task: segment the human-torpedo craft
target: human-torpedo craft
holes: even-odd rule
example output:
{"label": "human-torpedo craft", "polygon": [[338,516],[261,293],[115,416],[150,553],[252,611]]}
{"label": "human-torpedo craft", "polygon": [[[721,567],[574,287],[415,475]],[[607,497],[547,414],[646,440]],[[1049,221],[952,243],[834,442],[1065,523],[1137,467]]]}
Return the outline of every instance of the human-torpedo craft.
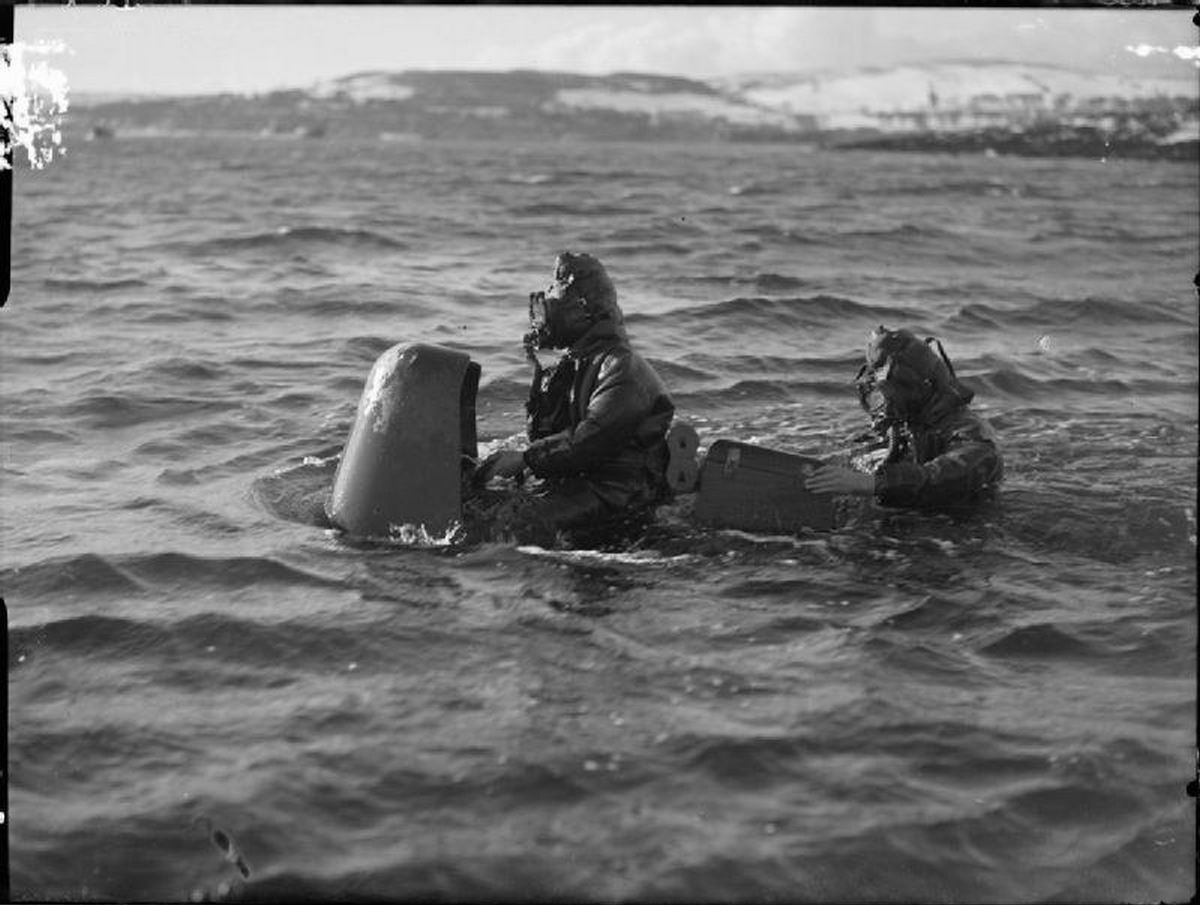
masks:
{"label": "human-torpedo craft", "polygon": [[[397,344],[382,352],[369,372],[325,509],[331,523],[353,537],[390,539],[404,526],[418,527],[431,537],[446,536],[462,519],[464,478],[477,460],[476,397],[482,368],[463,352],[431,344]],[[811,471],[822,464],[818,459],[723,439],[715,440],[700,461],[698,436],[692,426],[677,422],[666,436],[670,455],[666,480],[676,495],[694,493],[693,518],[706,526],[778,533],[832,529],[834,522],[833,496],[808,492],[803,483]]]}

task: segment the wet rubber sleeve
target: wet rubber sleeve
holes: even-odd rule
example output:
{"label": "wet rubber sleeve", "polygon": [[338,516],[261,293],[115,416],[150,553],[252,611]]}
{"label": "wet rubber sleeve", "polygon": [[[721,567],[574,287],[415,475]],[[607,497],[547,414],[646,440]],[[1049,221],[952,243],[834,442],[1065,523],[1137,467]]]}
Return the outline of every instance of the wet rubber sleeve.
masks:
{"label": "wet rubber sleeve", "polygon": [[654,403],[646,386],[639,380],[628,356],[609,355],[602,364],[596,384],[588,401],[585,417],[575,427],[563,430],[531,443],[525,452],[525,462],[538,477],[564,476],[589,471],[615,457],[637,435],[640,424],[651,412]]}
{"label": "wet rubber sleeve", "polygon": [[570,393],[575,374],[575,366],[565,359],[557,365],[538,371],[533,377],[526,406],[527,437],[531,440],[537,440],[562,430],[570,424]]}
{"label": "wet rubber sleeve", "polygon": [[876,473],[875,496],[880,505],[898,507],[942,507],[969,502],[996,479],[1002,467],[999,451],[993,442],[976,438],[955,435],[945,452],[922,464],[903,462],[885,465]]}

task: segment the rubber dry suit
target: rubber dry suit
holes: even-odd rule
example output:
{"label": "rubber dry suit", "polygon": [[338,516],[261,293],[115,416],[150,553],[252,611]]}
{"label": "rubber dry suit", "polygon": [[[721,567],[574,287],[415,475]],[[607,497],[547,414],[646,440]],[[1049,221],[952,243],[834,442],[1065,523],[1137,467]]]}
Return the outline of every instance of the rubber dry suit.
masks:
{"label": "rubber dry suit", "polygon": [[525,337],[527,345],[568,350],[558,363],[546,369],[536,365],[526,407],[529,444],[523,455],[526,467],[544,483],[534,492],[521,494],[506,502],[495,515],[498,529],[524,539],[552,542],[559,532],[643,513],[668,495],[665,473],[668,454],[665,438],[675,409],[655,370],[630,347],[615,289],[600,261],[587,254],[559,254],[550,290],[531,297],[531,333]]}
{"label": "rubber dry suit", "polygon": [[968,408],[974,394],[958,381],[940,343],[935,353],[932,338],[922,341],[908,330],[888,330],[882,326],[869,337],[865,363],[857,378],[861,404],[872,416],[875,429],[889,441],[888,456],[875,472],[875,497],[881,505],[907,507],[949,507],[972,502],[986,495],[1003,479],[1003,463],[992,427]]}

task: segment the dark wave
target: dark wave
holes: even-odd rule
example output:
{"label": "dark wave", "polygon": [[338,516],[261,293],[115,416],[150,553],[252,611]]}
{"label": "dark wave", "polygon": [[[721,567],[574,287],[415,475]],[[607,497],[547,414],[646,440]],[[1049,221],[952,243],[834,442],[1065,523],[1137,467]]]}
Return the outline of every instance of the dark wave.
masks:
{"label": "dark wave", "polygon": [[868,229],[856,229],[839,231],[828,237],[833,241],[841,242],[850,239],[868,239],[901,240],[907,242],[914,240],[932,240],[952,244],[961,241],[960,237],[949,230],[926,224],[902,223],[898,225]]}
{"label": "dark wave", "polygon": [[[235,455],[230,458],[195,468],[166,468],[159,473],[158,482],[169,485],[194,485],[206,480],[234,475],[245,475],[255,469],[261,468],[277,459],[278,451],[263,448],[262,450]],[[179,436],[186,443],[189,437],[202,438],[207,435],[207,429],[202,428],[195,432],[186,432]],[[216,436],[234,435],[243,432],[237,429],[221,428],[216,431]],[[310,441],[302,439],[292,444],[301,448],[309,447]]]}
{"label": "dark wave", "polygon": [[[202,650],[211,646],[214,657],[241,665],[262,664],[273,666],[289,665],[320,669],[331,662],[370,661],[372,647],[364,638],[361,628],[343,628],[318,622],[288,621],[270,624],[218,614],[203,614],[184,619],[172,626],[172,635],[188,649]],[[314,581],[315,586],[329,586],[328,582]]]}
{"label": "dark wave", "polygon": [[985,726],[959,724],[946,722],[933,722],[895,728],[897,732],[888,734],[886,745],[888,753],[903,757],[918,765],[918,773],[922,776],[977,790],[1003,790],[1010,782],[1045,777],[1048,772],[1047,758],[1041,753],[1041,744],[1037,738],[999,731]]}
{"label": "dark wave", "polygon": [[179,503],[161,506],[159,510],[181,526],[202,536],[209,537],[223,536],[229,538],[237,536],[242,530],[242,526],[237,522],[222,514],[205,509],[201,506]]}
{"label": "dark wave", "polygon": [[686,364],[665,359],[661,360],[654,359],[651,363],[660,377],[670,385],[676,387],[716,379],[721,376],[718,371],[695,367],[690,363]]}
{"label": "dark wave", "polygon": [[[841,383],[844,387],[848,385],[860,362],[857,357],[845,357],[816,358],[809,356],[747,355],[730,355],[721,357],[713,364],[723,374],[785,374],[807,379],[820,375]],[[689,357],[688,361],[703,360],[697,357]]]}
{"label": "dark wave", "polygon": [[752,379],[737,382],[731,386],[718,391],[711,391],[705,394],[713,402],[732,399],[745,400],[753,399],[757,402],[776,401],[785,401],[795,398],[797,391],[811,385],[804,382],[771,380],[765,379]]}
{"label": "dark wave", "polygon": [[1008,322],[1011,315],[1010,311],[997,309],[982,303],[970,303],[959,309],[956,313],[946,320],[944,327],[947,331],[981,329],[1001,329],[1004,324]]}
{"label": "dark wave", "polygon": [[[322,363],[318,360],[301,358],[293,354],[290,358],[249,357],[245,356],[231,357],[228,362],[232,369],[256,371],[260,370],[271,371],[293,372],[297,367],[304,368],[314,367]],[[382,348],[387,348],[387,342],[379,340]]]}
{"label": "dark wave", "polygon": [[989,680],[980,678],[974,669],[972,661],[965,653],[938,643],[923,643],[915,639],[876,635],[867,638],[863,643],[863,650],[869,653],[874,661],[890,670],[894,670],[908,676],[921,676],[961,687],[967,687],[990,684]]}
{"label": "dark wave", "polygon": [[225,368],[214,362],[207,362],[177,357],[155,360],[147,365],[144,373],[150,378],[161,377],[191,382],[196,381],[213,381],[225,376]]}
{"label": "dark wave", "polygon": [[1102,793],[1093,785],[1057,784],[1029,791],[1010,798],[1007,804],[1008,810],[1020,819],[1036,821],[1039,826],[1061,826],[1081,829],[1093,827],[1100,828],[1110,826],[1114,820],[1125,820],[1145,810],[1145,803],[1137,796],[1121,789],[1105,788]]}
{"label": "dark wave", "polygon": [[[798,635],[807,635],[831,628],[828,620],[801,615],[790,615],[772,619],[748,629],[726,634],[713,639],[739,647],[748,643],[767,644],[787,643]],[[747,582],[743,586],[729,589],[723,592],[723,596],[753,599],[764,593],[771,594],[784,592],[785,588],[779,588],[777,583],[768,582],[760,587],[757,582]],[[811,591],[811,582],[798,582],[795,587],[806,593]]]}
{"label": "dark wave", "polygon": [[73,352],[57,353],[41,353],[30,350],[15,349],[17,350],[6,350],[6,356],[11,363],[43,365],[52,365],[78,361],[78,354]]}
{"label": "dark wave", "polygon": [[665,240],[653,240],[649,239],[635,244],[623,244],[619,242],[605,247],[606,254],[612,258],[619,259],[641,256],[661,255],[676,259],[682,259],[695,253],[695,247]]}
{"label": "dark wave", "polygon": [[848,388],[846,379],[829,380],[793,379],[783,380],[771,378],[742,380],[724,388],[689,391],[676,394],[679,401],[687,400],[689,407],[704,408],[710,406],[720,406],[731,403],[743,405],[749,409],[752,399],[754,404],[797,402],[817,396],[830,396],[841,399],[847,398]]}
{"label": "dark wave", "polygon": [[[1139,498],[1133,491],[1117,492],[1106,486],[1093,489],[1086,474],[1072,481],[1056,470],[1050,477],[1038,477],[1035,490],[1004,487],[1001,497],[1005,514],[1003,533],[1009,539],[1049,560],[1066,554],[1110,564],[1120,564],[1148,555],[1194,555],[1194,516],[1187,502]],[[1040,444],[1045,454],[1063,459],[1112,455],[1105,436],[1091,439],[1067,437],[1060,445]],[[1127,484],[1138,479],[1137,458],[1129,459],[1133,470],[1123,477]]]}
{"label": "dark wave", "polygon": [[702,286],[714,286],[729,287],[746,285],[751,286],[758,292],[766,294],[793,291],[809,288],[815,284],[812,280],[771,272],[765,272],[746,277],[730,274],[687,273],[678,277],[681,283]]}
{"label": "dark wave", "polygon": [[801,278],[770,272],[755,274],[753,281],[755,288],[762,292],[772,293],[806,288],[811,282]]}
{"label": "dark wave", "polygon": [[391,251],[405,250],[408,244],[371,230],[348,228],[314,226],[310,227],[284,227],[272,232],[263,232],[240,236],[229,236],[184,243],[179,246],[185,253],[194,256],[208,256],[216,254],[227,254],[265,249],[285,252],[292,249],[301,249],[312,246],[326,246],[343,250],[352,249]]}
{"label": "dark wave", "polygon": [[981,327],[1003,329],[1026,326],[1051,327],[1061,330],[1083,324],[1102,332],[1104,328],[1126,324],[1142,326],[1154,322],[1178,325],[1194,325],[1194,313],[1182,311],[1166,303],[1150,300],[1123,300],[1088,297],[1083,299],[1040,299],[1032,304],[1015,308],[1003,307],[981,303],[969,303],[961,307],[947,322],[948,327]]}
{"label": "dark wave", "polygon": [[1001,657],[1036,658],[1062,659],[1094,656],[1098,653],[1090,644],[1054,624],[1040,623],[1015,629],[981,648],[981,653]]}
{"label": "dark wave", "polygon": [[886,627],[907,631],[928,629],[939,631],[948,629],[955,630],[994,623],[996,617],[980,610],[976,603],[965,603],[935,593],[926,595],[918,604],[903,611],[886,617],[881,624]]}
{"label": "dark wave", "polygon": [[266,404],[270,408],[289,410],[307,410],[315,407],[324,401],[323,397],[308,391],[301,390],[292,392],[283,392],[266,399]]}
{"label": "dark wave", "polygon": [[1150,233],[1128,229],[1112,224],[1093,225],[1085,222],[1074,222],[1067,224],[1061,224],[1055,231],[1040,231],[1029,237],[1028,241],[1035,245],[1050,245],[1077,242],[1093,242],[1119,246],[1148,245],[1181,246],[1188,241],[1187,237],[1178,233]]}
{"label": "dark wave", "polygon": [[290,290],[282,294],[280,301],[289,312],[314,314],[324,318],[334,318],[340,316],[371,317],[391,317],[397,320],[425,316],[437,316],[439,304],[449,301],[448,296],[434,297],[431,304],[422,299],[404,298],[396,296],[388,298],[370,297],[379,295],[379,289],[344,286],[303,293]]}
{"label": "dark wave", "polygon": [[924,312],[895,305],[878,306],[861,303],[840,296],[818,295],[806,297],[740,297],[716,303],[691,307],[673,312],[670,316],[677,329],[693,327],[743,330],[750,326],[768,328],[775,333],[820,322],[855,319],[878,322],[894,322],[899,319],[917,319],[923,316]]}
{"label": "dark wave", "polygon": [[76,652],[113,657],[128,657],[151,651],[160,651],[171,642],[172,633],[167,629],[151,623],[97,615],[84,615],[49,622],[35,628],[19,628],[11,630],[9,643],[12,649],[37,657],[49,652],[60,653]]}
{"label": "dark wave", "polygon": [[959,365],[962,382],[981,396],[995,394],[1028,402],[1052,400],[1078,400],[1085,397],[1101,397],[1106,398],[1127,397],[1160,398],[1188,390],[1173,379],[1150,380],[1122,380],[1083,374],[1076,378],[1055,378],[1039,379],[1014,366],[967,375],[961,373],[967,362]]}
{"label": "dark wave", "polygon": [[1194,898],[1196,884],[1194,831],[1171,821],[1143,820],[1141,829],[1123,844],[1090,859],[1085,869],[1072,872],[1045,902],[1142,901],[1181,902]]}
{"label": "dark wave", "polygon": [[761,240],[777,243],[781,242],[791,245],[825,245],[835,243],[838,237],[819,231],[801,231],[794,228],[780,226],[773,224],[764,224],[737,228],[730,230],[731,234],[748,237],[745,241],[739,244],[739,248],[747,252],[757,252],[763,248]]}
{"label": "dark wave", "polygon": [[1011,182],[996,178],[968,178],[931,181],[915,181],[896,186],[877,187],[870,189],[870,194],[892,197],[908,197],[928,198],[932,194],[942,197],[954,195],[977,199],[983,198],[1057,200],[1068,197],[1064,192],[1025,181]]}
{"label": "dark wave", "polygon": [[6,592],[30,598],[36,598],[45,595],[51,598],[68,591],[81,591],[99,593],[139,593],[145,587],[135,576],[106,558],[95,554],[88,553],[68,558],[53,558],[32,565],[0,571],[0,579]]}
{"label": "dark wave", "polygon": [[323,588],[344,588],[344,583],[277,560],[258,557],[209,558],[180,553],[163,553],[140,556],[105,557],[88,553],[63,559],[57,558],[0,573],[6,590],[25,597],[51,596],[69,591],[112,594],[119,593],[139,593],[153,589],[171,589],[184,577],[192,586],[230,590],[257,586],[265,583]]}
{"label": "dark wave", "polygon": [[1028,197],[1032,188],[1026,184],[1013,184],[993,179],[960,179],[925,185],[916,185],[909,188],[910,193],[921,195],[934,191],[943,194],[965,195],[972,198],[989,197]]}
{"label": "dark wave", "polygon": [[807,746],[802,738],[761,736],[742,738],[689,734],[684,734],[671,739],[666,745],[673,755],[694,770],[704,773],[723,786],[737,788],[768,788],[800,773]]}
{"label": "dark wave", "polygon": [[28,442],[41,444],[48,443],[65,443],[72,444],[80,442],[77,434],[69,432],[38,427],[31,427],[26,429],[10,427],[6,431],[7,437],[12,440],[22,440]]}
{"label": "dark wave", "polygon": [[510,213],[517,216],[540,217],[554,216],[571,218],[573,220],[583,217],[622,217],[641,216],[645,214],[641,209],[623,205],[581,202],[577,199],[568,199],[558,202],[547,201],[514,206],[510,209]]}
{"label": "dark wave", "polygon": [[527,854],[490,854],[485,852],[451,857],[434,855],[410,860],[397,859],[376,867],[324,872],[313,868],[291,869],[248,882],[226,896],[221,901],[252,903],[364,903],[370,905],[400,902],[467,902],[594,901],[597,897],[596,882],[571,877],[545,855],[532,850]]}
{"label": "dark wave", "polygon": [[142,557],[127,558],[122,563],[122,568],[138,577],[146,584],[168,586],[182,575],[203,586],[231,589],[250,587],[266,583],[322,588],[344,588],[342,580],[327,577],[281,561],[259,557],[208,558],[179,553],[161,553]]}
{"label": "dark wave", "polygon": [[135,278],[129,278],[109,280],[100,280],[57,278],[48,278],[43,281],[44,288],[72,292],[116,292],[124,290],[143,288],[149,285],[146,281]]}
{"label": "dark wave", "polygon": [[[198,322],[209,322],[226,323],[236,319],[236,311],[230,310],[227,297],[204,294],[192,297],[178,304],[165,305],[158,302],[147,303],[137,302],[127,302],[119,306],[114,313],[126,319],[149,325],[158,324],[170,325],[177,324],[189,325]],[[96,313],[109,313],[98,309]]]}
{"label": "dark wave", "polygon": [[238,403],[178,396],[158,396],[150,397],[137,394],[120,395],[108,394],[97,394],[86,396],[61,408],[60,414],[67,417],[76,418],[89,427],[100,429],[121,428],[189,415],[227,411],[238,407]]}
{"label": "dark wave", "polygon": [[285,666],[322,670],[330,663],[362,662],[364,669],[386,668],[386,636],[379,635],[374,642],[364,638],[361,629],[346,629],[318,622],[292,621],[265,623],[232,615],[206,613],[166,623],[90,614],[54,620],[38,626],[11,629],[9,636],[10,649],[27,660],[42,658],[50,654],[72,654],[109,659],[154,657],[168,662],[168,668],[156,672],[164,679],[198,689],[219,678],[211,663],[230,663],[238,667],[267,666],[274,671],[262,680],[276,685],[285,678],[274,669]]}

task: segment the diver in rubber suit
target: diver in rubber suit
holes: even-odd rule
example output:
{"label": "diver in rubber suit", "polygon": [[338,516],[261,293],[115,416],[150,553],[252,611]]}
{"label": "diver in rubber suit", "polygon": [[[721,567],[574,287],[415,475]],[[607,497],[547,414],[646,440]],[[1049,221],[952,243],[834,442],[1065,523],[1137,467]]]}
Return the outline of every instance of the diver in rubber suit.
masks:
{"label": "diver in rubber suit", "polygon": [[[538,489],[511,496],[489,516],[499,529],[521,539],[552,543],[558,532],[646,512],[669,495],[665,475],[668,453],[665,438],[675,409],[657,373],[629,345],[615,289],[601,262],[589,255],[564,252],[556,257],[554,279],[547,291],[530,295],[530,332],[524,336],[525,351],[535,370],[526,407],[529,444],[523,451],[500,450],[481,463],[473,479],[478,487],[494,477],[523,478],[527,472],[544,481]],[[566,349],[566,354],[552,367],[542,368],[534,349]]]}
{"label": "diver in rubber suit", "polygon": [[874,431],[887,440],[888,454],[872,475],[832,465],[816,469],[805,484],[813,492],[872,496],[882,506],[931,508],[952,507],[982,498],[1003,479],[1003,463],[992,427],[967,407],[974,394],[959,382],[941,344],[932,338],[922,341],[908,330],[889,330],[881,326],[869,336],[865,362],[856,379],[861,405],[871,415]]}

